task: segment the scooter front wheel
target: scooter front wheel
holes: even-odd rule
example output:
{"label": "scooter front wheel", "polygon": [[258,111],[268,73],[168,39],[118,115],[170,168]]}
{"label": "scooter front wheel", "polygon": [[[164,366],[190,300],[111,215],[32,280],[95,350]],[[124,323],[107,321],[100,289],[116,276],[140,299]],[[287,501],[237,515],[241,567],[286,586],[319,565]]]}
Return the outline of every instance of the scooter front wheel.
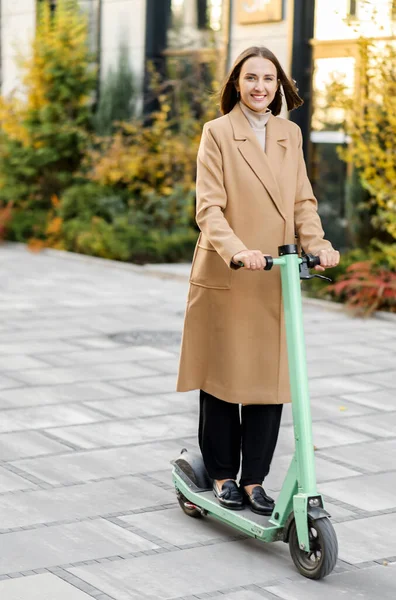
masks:
{"label": "scooter front wheel", "polygon": [[294,563],[300,573],[304,576],[311,579],[321,579],[331,573],[335,566],[338,554],[338,544],[335,531],[329,519],[325,518],[314,520],[309,517],[308,520],[310,547],[308,552],[300,548],[297,535],[297,531],[295,521],[291,524],[289,535],[289,550]]}

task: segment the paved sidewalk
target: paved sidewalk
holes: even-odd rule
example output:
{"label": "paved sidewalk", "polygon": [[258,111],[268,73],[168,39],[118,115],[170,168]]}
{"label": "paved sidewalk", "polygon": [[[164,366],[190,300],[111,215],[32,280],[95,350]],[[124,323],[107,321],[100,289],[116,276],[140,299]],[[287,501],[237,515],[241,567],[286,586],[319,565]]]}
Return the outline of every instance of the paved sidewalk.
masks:
{"label": "paved sidewalk", "polygon": [[[166,267],[146,269],[58,253],[29,254],[21,245],[0,247],[0,595],[0,600],[192,600],[198,598],[320,600],[394,600],[396,596],[396,321],[350,319],[344,313],[307,305],[305,313],[318,478],[338,535],[340,560],[333,574],[321,582],[309,582],[296,572],[285,543],[262,545],[208,519],[194,521],[183,514],[177,504],[171,482],[169,461],[177,456],[181,447],[196,448],[197,393],[175,394],[174,387],[187,287],[183,266],[172,268],[173,278]],[[286,408],[274,465],[266,487],[276,495],[293,451],[290,407]]]}

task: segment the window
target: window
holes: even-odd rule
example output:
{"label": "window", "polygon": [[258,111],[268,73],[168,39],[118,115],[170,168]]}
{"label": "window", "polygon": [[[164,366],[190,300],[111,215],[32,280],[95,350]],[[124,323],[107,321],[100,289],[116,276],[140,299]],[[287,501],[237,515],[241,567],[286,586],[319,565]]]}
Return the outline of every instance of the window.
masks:
{"label": "window", "polygon": [[348,0],[348,5],[347,12],[348,16],[352,17],[356,17],[357,15],[357,4],[358,4],[357,0]]}
{"label": "window", "polygon": [[48,4],[49,4],[52,16],[55,12],[56,8],[57,0],[38,0],[38,4],[41,5],[45,2]]}
{"label": "window", "polygon": [[197,4],[197,23],[198,29],[202,30],[203,29],[207,29],[208,25],[208,0],[196,0]]}
{"label": "window", "polygon": [[171,0],[171,30],[180,32],[184,29],[188,28],[198,31],[212,30],[213,31],[219,31],[221,27],[223,4],[223,0]]}

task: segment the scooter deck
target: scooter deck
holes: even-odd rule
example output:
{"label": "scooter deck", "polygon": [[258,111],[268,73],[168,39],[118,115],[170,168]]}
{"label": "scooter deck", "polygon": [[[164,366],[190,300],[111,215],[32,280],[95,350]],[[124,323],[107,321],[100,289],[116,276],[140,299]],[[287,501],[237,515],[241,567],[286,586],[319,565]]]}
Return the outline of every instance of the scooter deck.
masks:
{"label": "scooter deck", "polygon": [[231,510],[221,506],[212,491],[198,491],[191,493],[191,490],[182,490],[186,495],[191,503],[195,505],[209,516],[240,531],[245,534],[263,541],[275,541],[283,539],[282,529],[271,522],[269,517],[253,513],[247,505],[240,510]]}
{"label": "scooter deck", "polygon": [[[234,510],[224,509],[237,516],[242,518],[253,522],[261,526],[266,527],[269,525],[270,516],[265,516],[254,513],[249,507],[250,506],[246,506],[242,509],[237,511]],[[217,507],[221,507],[216,497],[214,496],[213,491],[207,491],[203,492],[199,492],[198,495],[204,498],[212,504]]]}

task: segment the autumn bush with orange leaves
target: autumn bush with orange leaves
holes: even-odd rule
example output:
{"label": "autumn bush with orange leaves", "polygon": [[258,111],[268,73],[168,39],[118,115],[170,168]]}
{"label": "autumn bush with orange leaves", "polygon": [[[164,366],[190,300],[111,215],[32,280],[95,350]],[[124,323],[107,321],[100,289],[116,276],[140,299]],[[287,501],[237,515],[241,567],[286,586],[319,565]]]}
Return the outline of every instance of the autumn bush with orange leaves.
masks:
{"label": "autumn bush with orange leaves", "polygon": [[368,316],[378,310],[385,310],[396,313],[396,272],[380,266],[374,265],[372,261],[364,261],[352,264],[346,270],[345,274],[340,277],[337,282],[328,287],[328,291],[341,301],[345,302],[349,308],[359,315]]}

